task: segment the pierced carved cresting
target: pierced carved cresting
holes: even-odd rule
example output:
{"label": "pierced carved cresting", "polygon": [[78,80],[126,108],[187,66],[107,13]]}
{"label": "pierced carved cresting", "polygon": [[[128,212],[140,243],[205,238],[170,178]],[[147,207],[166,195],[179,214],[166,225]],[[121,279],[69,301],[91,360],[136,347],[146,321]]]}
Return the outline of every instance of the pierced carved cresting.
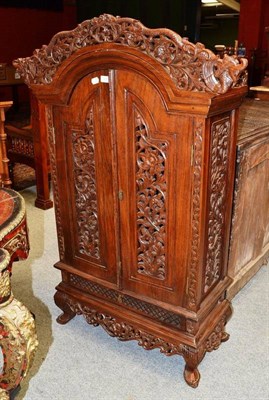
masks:
{"label": "pierced carved cresting", "polygon": [[194,162],[193,167],[193,180],[192,213],[192,228],[191,251],[191,258],[189,271],[187,283],[187,305],[190,309],[194,310],[197,304],[197,289],[199,262],[200,231],[199,230],[200,224],[201,184],[202,165],[203,131],[203,121],[196,121],[194,129],[194,143],[193,158]]}
{"label": "pierced carved cresting", "polygon": [[138,263],[138,272],[147,275],[164,280],[166,272],[165,267],[166,259],[165,255],[166,251],[166,198],[167,186],[166,167],[165,169],[168,142],[150,139],[147,126],[140,114],[137,111],[135,116],[136,136],[136,175],[137,197],[137,227],[138,247],[137,251]]}
{"label": "pierced carved cresting", "polygon": [[72,131],[72,138],[73,162],[74,167],[75,199],[76,204],[78,239],[78,247],[80,253],[99,259],[100,259],[99,237],[98,220],[97,196],[96,181],[96,172],[94,148],[95,148],[94,139],[94,132],[93,109],[91,108],[88,113],[85,123],[85,128],[84,132],[78,131]]}
{"label": "pierced carved cresting", "polygon": [[219,121],[215,121],[212,125],[211,130],[211,156],[210,179],[209,217],[208,228],[208,245],[206,265],[204,291],[206,292],[219,280],[222,266],[223,256],[223,243],[225,208],[227,185],[228,154],[230,130],[231,125],[229,117],[228,117]]}
{"label": "pierced carved cresting", "polygon": [[172,78],[179,89],[197,91],[206,91],[218,94],[225,93],[230,87],[246,85],[247,77],[246,69],[247,65],[247,60],[243,58],[239,59],[233,56],[225,55],[222,60],[211,51],[207,49],[200,43],[193,44],[169,29],[148,29],[139,21],[129,18],[115,17],[111,15],[105,14],[79,24],[73,31],[60,32],[53,37],[48,46],[43,45],[41,49],[35,50],[32,57],[18,59],[13,63],[27,84],[50,84],[53,80],[55,74],[61,64],[73,54],[83,48],[104,43],[114,43],[136,49],[158,61]]}

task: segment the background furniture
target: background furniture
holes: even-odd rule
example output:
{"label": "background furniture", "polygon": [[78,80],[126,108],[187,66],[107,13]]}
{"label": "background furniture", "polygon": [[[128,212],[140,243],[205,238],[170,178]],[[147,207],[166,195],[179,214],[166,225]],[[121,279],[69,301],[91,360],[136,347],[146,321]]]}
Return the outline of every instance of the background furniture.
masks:
{"label": "background furniture", "polygon": [[49,173],[49,162],[46,127],[45,123],[44,106],[38,102],[36,98],[30,92],[31,116],[30,124],[22,127],[9,123],[6,124],[5,129],[7,136],[7,155],[10,161],[11,173],[11,181],[12,179],[12,164],[17,163],[25,164],[35,169],[36,179],[37,197],[35,203],[36,207],[43,209],[47,209],[52,207],[53,203],[50,198]]}
{"label": "background furniture", "polygon": [[0,216],[0,333],[1,339],[0,344],[3,355],[3,368],[0,377],[0,399],[10,399],[10,394],[16,390],[27,373],[31,365],[38,343],[35,328],[34,318],[26,307],[13,296],[11,288],[11,283],[10,279],[13,261],[26,258],[28,255],[29,249],[24,200],[18,193],[10,189],[2,188],[0,191],[0,207],[1,211]]}
{"label": "background furniture", "polygon": [[7,157],[7,136],[5,132],[5,126],[4,128],[5,118],[5,114],[6,110],[8,110],[12,104],[12,102],[0,102],[0,187],[4,186],[6,187],[10,187],[12,182],[11,181],[9,173],[9,161]]}
{"label": "background furniture", "polygon": [[136,20],[103,15],[78,26],[75,30],[57,34],[48,47],[44,46],[31,57],[17,60],[15,64],[29,86],[40,101],[46,104],[60,259],[56,265],[62,272],[62,282],[58,285],[55,302],[63,311],[57,322],[66,323],[77,314],[83,314],[89,324],[100,325],[111,335],[123,340],[137,340],[146,350],[158,348],[166,355],[178,354],[184,357],[186,364],[184,375],[188,384],[196,388],[199,381],[198,365],[205,353],[218,348],[229,337],[225,332],[225,325],[231,313],[230,303],[225,298],[225,292],[231,280],[227,277],[227,261],[234,179],[236,126],[239,106],[246,91],[246,60],[226,56],[223,61],[199,44],[195,45],[168,30],[149,30]]}
{"label": "background furniture", "polygon": [[8,65],[4,63],[0,63],[0,88],[2,87],[6,87],[10,88],[12,93],[13,109],[18,110],[19,106],[19,98],[18,87],[22,85],[26,86],[25,85],[19,74],[17,73],[15,68],[11,65]]}
{"label": "background furniture", "polygon": [[239,128],[239,133],[237,143],[237,155],[236,178],[234,197],[234,205],[232,229],[228,269],[229,276],[234,279],[228,290],[228,295],[231,299],[251,278],[259,269],[262,265],[267,263],[269,255],[269,137],[269,102],[250,99],[246,99],[240,109]]}

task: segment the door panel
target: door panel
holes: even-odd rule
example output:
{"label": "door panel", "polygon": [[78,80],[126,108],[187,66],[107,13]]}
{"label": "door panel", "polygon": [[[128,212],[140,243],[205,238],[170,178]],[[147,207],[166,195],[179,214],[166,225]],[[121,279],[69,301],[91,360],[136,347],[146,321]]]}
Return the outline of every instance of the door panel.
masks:
{"label": "door panel", "polygon": [[[70,209],[61,215],[70,215],[70,220],[63,222],[65,226],[66,262],[76,266],[81,271],[117,283],[117,273],[118,255],[116,241],[117,235],[116,189],[117,185],[114,167],[114,140],[112,135],[110,106],[109,83],[100,82],[92,85],[92,79],[102,75],[107,76],[107,70],[86,76],[75,88],[68,106],[55,108],[54,117],[56,122],[55,127],[57,134],[57,158],[63,158],[63,167],[61,175],[61,207]],[[60,126],[59,120],[64,121]]]}
{"label": "door panel", "polygon": [[[186,276],[188,247],[190,232],[190,177],[191,139],[188,134],[189,119],[177,113],[169,112],[161,95],[153,84],[144,77],[134,72],[123,70],[111,70],[89,75],[81,80],[74,89],[68,106],[54,108],[55,129],[57,133],[57,154],[59,170],[60,192],[62,215],[70,215],[70,220],[63,221],[66,247],[64,260],[90,276],[116,283],[120,288],[158,300],[180,305],[182,300]],[[92,85],[92,79],[103,74],[109,78]]]}
{"label": "door panel", "polygon": [[[167,112],[166,108],[161,96],[149,81],[135,73],[120,70],[115,72],[116,126],[119,174],[119,187],[121,192],[120,211],[121,257],[123,280],[123,288],[164,301],[169,301],[175,304],[180,304],[184,283],[187,260],[188,232],[190,224],[187,215],[190,208],[190,169],[191,139],[187,136],[188,120],[181,116]],[[177,165],[181,165],[181,170],[177,172]]]}

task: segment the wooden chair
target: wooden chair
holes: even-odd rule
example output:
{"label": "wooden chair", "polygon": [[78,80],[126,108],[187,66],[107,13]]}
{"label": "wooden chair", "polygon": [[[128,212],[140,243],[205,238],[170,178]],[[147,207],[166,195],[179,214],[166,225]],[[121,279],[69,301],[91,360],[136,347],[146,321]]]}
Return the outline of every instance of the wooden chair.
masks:
{"label": "wooden chair", "polygon": [[11,180],[12,178],[12,166],[15,163],[20,163],[25,164],[35,169],[36,177],[37,197],[35,202],[35,206],[42,209],[47,209],[52,207],[53,203],[50,198],[49,175],[49,164],[47,140],[45,117],[45,111],[44,106],[40,104],[34,96],[30,93],[31,116],[30,120],[30,124],[22,127],[18,127],[10,123],[6,123],[5,127],[5,131],[7,135],[7,155],[10,161],[11,173]]}

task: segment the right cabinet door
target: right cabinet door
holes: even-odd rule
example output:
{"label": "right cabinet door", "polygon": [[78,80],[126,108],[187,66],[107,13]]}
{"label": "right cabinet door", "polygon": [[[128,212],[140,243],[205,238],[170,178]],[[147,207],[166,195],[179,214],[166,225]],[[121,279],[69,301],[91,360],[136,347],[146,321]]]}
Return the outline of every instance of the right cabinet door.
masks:
{"label": "right cabinet door", "polygon": [[177,112],[169,110],[163,96],[156,88],[154,83],[139,74],[124,70],[111,71],[115,103],[115,133],[117,144],[120,225],[121,263],[121,277],[122,287],[135,293],[173,304],[180,305],[183,299],[187,268],[190,237],[191,205],[191,155],[192,141],[190,119]]}

